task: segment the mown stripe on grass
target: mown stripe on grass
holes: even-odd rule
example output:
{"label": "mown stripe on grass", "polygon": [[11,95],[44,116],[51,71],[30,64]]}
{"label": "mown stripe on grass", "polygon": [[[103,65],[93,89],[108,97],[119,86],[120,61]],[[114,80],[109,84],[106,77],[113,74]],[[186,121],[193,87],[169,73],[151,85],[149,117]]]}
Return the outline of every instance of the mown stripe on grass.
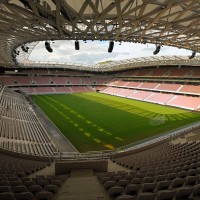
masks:
{"label": "mown stripe on grass", "polygon": [[[160,116],[164,116],[166,120],[172,121],[176,121],[182,119],[188,119],[188,114],[191,112],[186,110],[163,106],[159,105],[155,105],[150,103],[144,102],[140,102],[119,97],[112,96],[104,94],[94,93],[88,93],[84,94],[77,94],[76,96],[92,101],[97,102],[101,104],[115,108],[129,113],[136,114],[140,116],[149,118],[150,119]],[[191,113],[191,117],[196,115],[192,114]],[[144,107],[139,107],[137,106],[142,106],[145,105]],[[153,112],[150,108],[153,107]],[[126,100],[131,101],[127,103]],[[148,107],[146,105],[147,103]],[[147,110],[145,109],[148,108]]]}
{"label": "mown stripe on grass", "polygon": [[[40,107],[55,124],[60,130],[72,143],[80,152],[83,152],[91,150],[101,150],[119,147],[135,142],[178,127],[196,121],[200,120],[200,115],[189,111],[150,104],[113,96],[95,93],[91,93],[87,94],[54,95],[32,96]],[[166,120],[165,124],[154,127],[150,125],[150,119],[158,115],[165,116]]]}
{"label": "mown stripe on grass", "polygon": [[[98,132],[101,134],[105,134],[111,137],[111,142],[114,139],[118,140],[118,139],[112,136],[112,134],[96,124],[84,117],[82,115],[66,105],[59,102],[48,96],[43,97],[39,96],[38,99],[39,99],[51,108],[65,119],[69,123],[72,125],[80,132],[89,139],[93,141],[98,144],[100,144],[108,149],[115,149],[114,144],[107,144],[107,142],[103,141],[99,138],[97,133],[95,138],[94,135],[95,134],[90,133],[88,129],[87,131],[86,124],[93,127],[95,129],[96,133]],[[81,127],[81,123],[77,123],[77,117],[78,117],[80,121],[81,119],[84,124]],[[74,116],[72,117],[71,117],[65,113],[69,113]],[[62,107],[62,111],[60,111],[59,107]],[[56,106],[53,105],[55,104]]]}

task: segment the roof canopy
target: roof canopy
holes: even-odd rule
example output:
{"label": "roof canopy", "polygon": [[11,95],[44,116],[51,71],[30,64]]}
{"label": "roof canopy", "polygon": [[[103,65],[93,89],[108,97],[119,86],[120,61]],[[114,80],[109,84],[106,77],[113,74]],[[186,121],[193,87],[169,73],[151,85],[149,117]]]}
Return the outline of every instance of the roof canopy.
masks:
{"label": "roof canopy", "polygon": [[106,40],[123,41],[145,43],[150,43],[174,46],[200,52],[200,4],[199,0],[80,0],[5,0],[0,1],[0,66],[16,67],[15,56],[13,52],[16,48],[24,44],[36,41],[49,40]]}

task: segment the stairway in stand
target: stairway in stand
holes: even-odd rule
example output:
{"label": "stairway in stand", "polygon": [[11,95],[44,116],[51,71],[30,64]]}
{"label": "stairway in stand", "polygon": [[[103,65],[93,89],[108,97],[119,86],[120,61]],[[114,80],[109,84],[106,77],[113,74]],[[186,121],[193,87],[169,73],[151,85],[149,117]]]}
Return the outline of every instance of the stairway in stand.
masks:
{"label": "stairway in stand", "polygon": [[110,200],[109,196],[107,191],[105,191],[102,185],[98,182],[97,177],[93,174],[93,170],[91,169],[82,169],[78,170],[72,170],[70,176],[64,184],[60,190],[57,196],[56,200],[83,200]]}

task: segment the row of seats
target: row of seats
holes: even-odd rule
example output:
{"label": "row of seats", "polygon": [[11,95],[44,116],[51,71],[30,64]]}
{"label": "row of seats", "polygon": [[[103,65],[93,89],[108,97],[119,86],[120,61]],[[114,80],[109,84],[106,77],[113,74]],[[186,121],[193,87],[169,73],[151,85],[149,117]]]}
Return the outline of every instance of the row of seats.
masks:
{"label": "row of seats", "polygon": [[10,151],[13,151],[27,154],[47,156],[48,155],[53,155],[53,152],[57,151],[57,150],[47,134],[46,130],[43,127],[36,116],[33,110],[29,105],[23,95],[7,90],[4,90],[0,100],[0,139],[1,137],[0,143],[0,147]]}
{"label": "row of seats", "polygon": [[167,94],[151,91],[147,91],[131,89],[114,87],[108,86],[110,87],[105,88],[100,91],[102,93],[109,94],[122,97],[133,99],[140,100],[147,102],[157,103],[162,105],[166,105],[178,107],[193,110],[198,110],[200,106],[200,97],[197,97],[171,94]]}
{"label": "row of seats", "polygon": [[110,81],[110,78],[104,77],[106,78],[96,77],[60,77],[54,76],[56,77],[50,76],[40,76],[36,77],[26,76],[2,76],[1,75],[0,80],[4,85],[45,85],[59,85],[57,84],[66,85],[87,85],[100,84],[104,84]]}
{"label": "row of seats", "polygon": [[32,174],[32,173],[42,169],[48,166],[49,162],[44,161],[30,160],[30,159],[28,160],[24,158],[19,158],[1,153],[0,154],[0,177],[3,176],[15,176],[24,177],[24,176]]}
{"label": "row of seats", "polygon": [[162,200],[196,200],[200,199],[200,184],[199,184],[192,187],[183,187],[181,188],[164,190],[156,192],[140,192],[139,194],[137,190],[139,187],[135,185],[129,185],[124,189],[123,187],[119,186],[115,186],[109,189],[109,192],[110,196],[116,198],[116,200]]}
{"label": "row of seats", "polygon": [[136,152],[131,152],[127,155],[119,154],[113,156],[112,161],[123,166],[130,168],[133,171],[127,172],[108,172],[98,173],[97,177],[112,198],[119,200],[132,199],[162,200],[171,199],[175,200],[186,199],[200,199],[200,142],[192,141],[194,142],[187,142],[174,144],[169,141],[164,143],[142,151]]}
{"label": "row of seats", "polygon": [[[192,195],[192,191],[195,190],[195,195],[193,192],[193,196],[200,198],[200,193],[196,187],[197,184],[200,189],[200,175],[196,176],[189,176],[186,178],[178,178],[170,180],[162,180],[158,179],[158,181],[153,181],[153,177],[146,177],[144,181],[139,178],[134,178],[136,173],[132,172],[117,172],[119,173],[111,172],[106,173],[101,173],[97,174],[97,177],[104,187],[109,193],[110,197],[115,197],[121,196],[116,199],[136,199],[137,195],[139,199],[160,199],[164,200],[168,199],[173,199],[174,196],[176,196],[175,199],[188,199],[189,196]],[[163,194],[168,194],[166,195]]]}
{"label": "row of seats", "polygon": [[50,143],[42,143],[36,142],[38,143],[32,142],[25,142],[13,141],[9,139],[7,140],[5,140],[1,141],[0,146],[0,148],[15,152],[16,152],[28,155],[45,156],[49,155],[50,156],[53,154],[51,153],[55,151],[55,147]]}
{"label": "row of seats", "polygon": [[[195,77],[200,76],[199,70],[198,67],[184,67],[178,68],[180,67],[165,66],[167,67],[153,68],[149,68],[133,69],[122,72],[117,73],[118,76],[178,76],[191,77]],[[74,75],[78,76],[91,75],[92,73],[78,71],[58,70],[50,70],[52,69],[44,70],[37,70],[33,69],[35,70],[23,70],[19,73],[26,74],[49,74],[54,75],[52,74],[57,74],[64,75],[62,74],[69,75]]]}
{"label": "row of seats", "polygon": [[113,86],[115,86],[127,88],[132,88],[147,89],[161,91],[166,91],[177,92],[185,85],[177,84],[161,83],[156,82],[154,83],[150,82],[130,81],[120,80],[116,79],[109,83],[108,85]]}
{"label": "row of seats", "polygon": [[142,152],[140,153],[135,153],[117,158],[113,158],[113,161],[121,165],[137,170],[139,169],[139,170],[152,167],[155,172],[156,167],[157,168],[169,167],[170,166],[174,168],[174,167],[178,167],[183,165],[190,164],[190,165],[194,163],[199,162],[199,158],[198,157],[200,154],[199,146],[200,148],[200,142],[193,142],[181,144],[173,145],[168,142],[163,144]]}
{"label": "row of seats", "polygon": [[44,175],[40,175],[34,176],[32,174],[45,168],[51,163],[48,161],[43,161],[42,156],[38,161],[39,157],[34,157],[31,161],[30,157],[22,158],[17,157],[6,154],[2,152],[0,154],[0,199],[3,200],[52,200],[59,189],[66,180],[67,176]]}
{"label": "row of seats", "polygon": [[133,81],[117,80],[117,79],[112,81],[107,84],[107,86],[115,86],[124,88],[128,88],[147,89],[153,91],[159,91],[172,92],[176,92],[182,94],[182,93],[193,94],[200,94],[200,86],[198,85],[193,85],[168,83],[164,83],[154,82],[156,83],[148,82],[139,82]]}
{"label": "row of seats", "polygon": [[47,176],[42,176],[42,175],[31,178],[27,177],[19,177],[12,175],[14,176],[8,176],[4,174],[0,174],[0,199],[3,200],[30,200],[34,199],[43,200],[51,200],[56,193],[57,193],[59,189],[66,180],[66,176],[60,176],[62,177],[56,176],[51,176],[53,175]]}
{"label": "row of seats", "polygon": [[20,74],[44,74],[44,75],[51,74],[51,75],[55,74],[64,75],[62,74],[67,75],[86,75],[89,74],[84,72],[78,71],[67,70],[63,70],[55,69],[57,70],[45,69],[40,69],[36,70],[38,69],[30,70],[32,69],[28,70],[24,69],[25,70],[21,70],[21,71],[17,73]]}
{"label": "row of seats", "polygon": [[[133,171],[129,172],[108,172],[98,173],[97,177],[112,198],[123,200],[128,199],[146,199],[161,200],[172,199],[176,200],[181,199],[196,199],[200,198],[200,194],[199,190],[200,186],[200,169],[199,154],[197,154],[196,159],[189,160],[187,156],[184,162],[179,162],[179,158],[177,159],[178,161],[171,166],[172,163],[160,165],[162,164],[160,162],[157,167],[152,163],[148,166],[142,164],[138,169],[138,163],[136,168],[132,168]],[[197,149],[198,145],[194,143],[187,144],[171,146],[167,149],[174,153],[174,157],[176,157],[178,153],[182,152],[182,154],[193,152]],[[146,152],[136,153],[138,155],[138,159],[141,159],[141,163],[148,159],[146,158],[150,155],[149,160],[153,159],[154,156],[156,156],[156,152],[158,152],[158,148],[153,148],[155,149],[146,150]],[[131,155],[124,157],[131,157]],[[120,159],[119,157],[114,160]],[[153,161],[156,163],[156,159]],[[171,159],[173,160],[173,156]]]}
{"label": "row of seats", "polygon": [[118,73],[118,76],[125,76],[129,77],[134,76],[160,76],[167,77],[165,76],[181,77],[199,77],[200,75],[199,67],[181,67],[181,68],[170,66],[165,66],[167,67],[153,68],[148,68],[134,69],[128,70],[124,72],[120,73]]}
{"label": "row of seats", "polygon": [[47,94],[51,93],[49,94],[58,93],[79,93],[88,92],[92,92],[95,90],[92,87],[88,86],[74,86],[70,87],[28,87],[28,88],[26,87],[19,89],[25,93],[30,94]]}

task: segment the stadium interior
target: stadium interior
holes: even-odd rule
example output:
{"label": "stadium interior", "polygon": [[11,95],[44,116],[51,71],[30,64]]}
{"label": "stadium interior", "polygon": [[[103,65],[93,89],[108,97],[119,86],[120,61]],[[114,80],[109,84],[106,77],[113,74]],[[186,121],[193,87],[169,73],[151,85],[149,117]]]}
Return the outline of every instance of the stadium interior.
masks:
{"label": "stadium interior", "polygon": [[[121,200],[200,200],[200,70],[200,56],[196,55],[200,50],[200,0],[84,0],[80,1],[68,0],[1,0],[0,5],[0,147],[0,200]],[[162,131],[152,137],[148,137],[141,141],[133,142],[112,149],[109,145],[100,151],[84,151],[84,141],[78,141],[83,147],[83,152],[78,151],[75,144],[57,128],[33,98],[39,96],[65,94],[66,100],[70,95],[79,94],[92,94],[102,94],[127,100],[148,103],[148,105],[160,105],[166,108],[174,108],[196,115],[195,121],[163,133]],[[80,50],[79,41],[93,40],[102,41],[109,41],[108,53],[112,53],[115,42],[147,43],[155,45],[154,56],[163,50],[161,46],[165,45],[191,50],[191,56],[157,56],[136,58],[91,65],[34,61],[29,59],[30,55],[40,41],[45,41],[44,51],[53,52],[51,42],[57,40],[73,40],[75,49]],[[151,125],[158,129],[164,124],[166,119],[162,117],[150,120]]]}

